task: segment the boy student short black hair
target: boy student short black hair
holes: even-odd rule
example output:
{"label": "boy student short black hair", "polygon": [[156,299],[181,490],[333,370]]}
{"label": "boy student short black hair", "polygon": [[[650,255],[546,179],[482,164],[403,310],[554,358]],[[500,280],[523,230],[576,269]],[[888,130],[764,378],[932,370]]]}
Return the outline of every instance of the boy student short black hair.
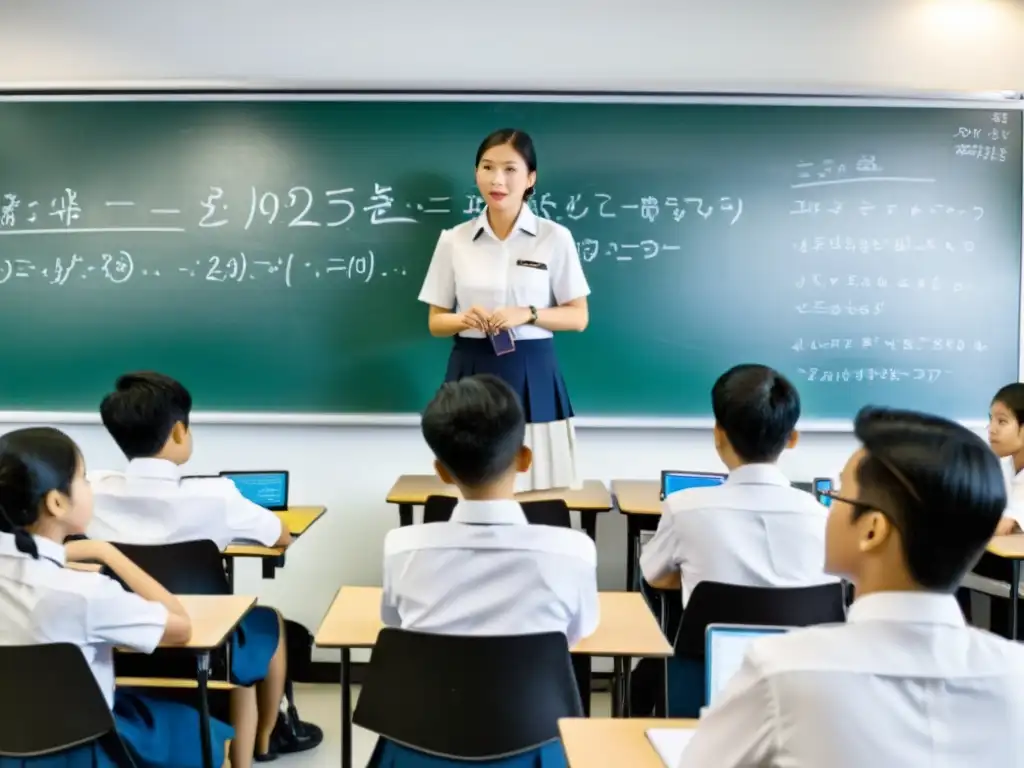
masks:
{"label": "boy student short black hair", "polygon": [[1012,383],[1000,389],[993,399],[993,403],[998,402],[1002,404],[1008,409],[1013,412],[1019,425],[1024,425],[1024,383]]}
{"label": "boy student short black hair", "polygon": [[1001,519],[1007,503],[1007,494],[999,460],[981,438],[961,425],[939,417],[907,411],[867,407],[859,412],[854,422],[854,432],[866,451],[857,469],[859,497],[853,511],[853,520],[874,509],[886,516],[900,533],[905,558],[911,577],[925,589],[951,592],[978,560]]}
{"label": "boy student short black hair", "polygon": [[770,463],[776,461],[786,446],[800,417],[800,399],[796,388],[784,377],[773,369],[763,365],[745,364],[730,369],[716,381],[711,394],[713,413],[718,426],[723,430],[738,457],[748,463]]}
{"label": "boy student short black hair", "polygon": [[422,434],[438,460],[458,482],[470,487],[479,487],[497,479],[512,467],[525,440],[525,419],[523,410],[515,391],[501,379],[489,374],[482,374],[443,384],[424,412],[422,419]]}
{"label": "boy student short black hair", "polygon": [[123,375],[116,380],[115,391],[105,397],[100,406],[101,418],[108,431],[128,459],[153,457],[163,449],[175,424],[180,422],[188,428],[192,402],[191,396],[186,388],[174,379],[156,372],[136,372]]}

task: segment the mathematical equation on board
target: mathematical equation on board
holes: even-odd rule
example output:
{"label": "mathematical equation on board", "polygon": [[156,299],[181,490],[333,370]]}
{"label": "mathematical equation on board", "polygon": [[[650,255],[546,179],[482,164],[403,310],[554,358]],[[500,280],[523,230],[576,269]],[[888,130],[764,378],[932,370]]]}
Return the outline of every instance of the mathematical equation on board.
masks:
{"label": "mathematical equation on board", "polygon": [[290,289],[300,281],[345,279],[358,283],[369,283],[373,278],[403,277],[408,274],[404,268],[381,268],[373,251],[323,259],[306,259],[294,253],[272,258],[247,256],[244,252],[229,256],[215,255],[199,259],[190,259],[182,263],[143,266],[143,262],[124,249],[116,252],[85,256],[56,257],[52,262],[24,258],[0,259],[0,286],[26,279],[41,281],[53,286],[63,286],[71,282],[92,279],[120,285],[129,282],[181,279],[197,279],[217,283],[265,282],[272,279]]}
{"label": "mathematical equation on board", "polygon": [[[437,196],[417,201],[398,202],[393,187],[375,182],[372,192],[359,193],[353,186],[319,192],[305,186],[295,186],[283,191],[261,190],[253,185],[244,196],[233,197],[222,187],[212,186],[194,201],[199,210],[194,222],[185,221],[191,209],[145,205],[131,200],[102,200],[86,206],[75,189],[67,188],[47,201],[24,199],[13,191],[0,194],[0,235],[60,234],[74,232],[186,232],[193,226],[201,230],[239,226],[245,232],[258,227],[275,226],[298,229],[337,228],[356,223],[357,214],[365,217],[371,225],[412,225],[426,223],[433,217],[454,215],[477,216],[484,210],[484,200],[478,194],[464,194],[464,205],[459,198]],[[744,213],[742,197],[642,196],[636,199],[616,198],[607,193],[574,194],[561,201],[546,191],[527,203],[536,214],[550,220],[575,222],[586,218],[615,219],[633,214],[650,223],[667,218],[676,223],[721,219],[729,226],[735,225]],[[104,212],[104,226],[94,226],[93,210]],[[109,211],[121,211],[122,222],[110,224]]]}
{"label": "mathematical equation on board", "polygon": [[[979,250],[975,232],[986,226],[984,205],[929,201],[936,178],[888,170],[876,155],[864,155],[848,161],[827,158],[816,162],[796,161],[791,189],[829,187],[818,196],[813,189],[792,197],[788,215],[796,226],[802,221],[819,232],[790,233],[792,253],[810,256],[814,262],[804,259],[791,285],[808,298],[790,305],[790,311],[809,319],[802,336],[788,345],[800,377],[810,384],[888,383],[914,382],[932,385],[952,372],[941,367],[863,367],[864,357],[877,358],[891,354],[920,356],[986,353],[989,347],[985,340],[928,336],[895,329],[886,335],[820,333],[821,316],[862,320],[885,314],[888,302],[899,308],[907,295],[946,295],[927,300],[921,308],[922,321],[928,321],[929,306],[943,319],[958,306],[949,302],[978,294],[969,279],[904,273],[910,265],[923,266],[921,260],[901,262],[897,274],[885,274],[894,262],[853,269],[838,267],[835,258],[900,255],[957,254],[965,259]],[[1006,115],[998,114],[989,128],[961,128],[954,138],[957,142],[987,141],[999,146],[1011,139]],[[858,235],[820,232],[820,218],[856,224]],[[896,236],[891,232],[907,221],[930,227],[933,233]],[[927,190],[912,193],[920,202],[907,202],[904,192],[898,196],[885,192],[891,188]],[[795,361],[821,356],[822,365],[813,368]],[[996,150],[980,153],[996,163],[1007,155]],[[841,192],[845,185],[856,185],[848,195]],[[958,144],[955,155],[964,154]]]}

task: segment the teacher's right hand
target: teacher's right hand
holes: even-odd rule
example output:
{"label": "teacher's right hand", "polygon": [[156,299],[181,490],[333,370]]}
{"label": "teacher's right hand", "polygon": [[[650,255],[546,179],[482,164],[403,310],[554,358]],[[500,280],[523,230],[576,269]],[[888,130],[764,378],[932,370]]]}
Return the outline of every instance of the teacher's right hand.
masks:
{"label": "teacher's right hand", "polygon": [[461,315],[467,328],[471,328],[485,332],[489,332],[490,318],[490,313],[479,305],[475,305]]}

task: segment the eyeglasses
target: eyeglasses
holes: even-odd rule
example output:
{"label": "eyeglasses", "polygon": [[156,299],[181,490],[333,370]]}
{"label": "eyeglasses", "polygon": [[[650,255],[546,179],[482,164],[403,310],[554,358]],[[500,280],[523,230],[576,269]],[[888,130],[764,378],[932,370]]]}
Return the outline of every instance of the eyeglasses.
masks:
{"label": "eyeglasses", "polygon": [[828,491],[822,491],[821,495],[829,498],[834,501],[840,501],[864,512],[874,511],[883,515],[890,523],[894,527],[902,533],[902,528],[895,515],[881,508],[876,504],[872,504],[852,499],[830,490]]}

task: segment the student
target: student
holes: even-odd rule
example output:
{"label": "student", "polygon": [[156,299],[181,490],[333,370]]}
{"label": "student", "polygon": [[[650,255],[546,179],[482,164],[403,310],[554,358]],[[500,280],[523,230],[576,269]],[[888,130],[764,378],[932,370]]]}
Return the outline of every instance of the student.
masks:
{"label": "student", "polygon": [[[525,415],[513,389],[493,375],[475,375],[444,384],[423,414],[421,432],[436,457],[435,469],[443,481],[455,484],[463,494],[449,521],[394,529],[386,535],[384,546],[382,617],[385,625],[426,632],[481,636],[563,632],[570,647],[596,630],[599,618],[595,543],[581,531],[542,525],[529,525],[520,505],[514,499],[515,476],[529,468],[532,452],[524,445]],[[534,762],[514,763],[532,766],[565,765],[559,744],[542,747]],[[412,751],[385,741],[379,764],[408,755]]]}
{"label": "student", "polygon": [[1008,506],[997,530],[997,535],[1019,533],[1024,522],[1024,383],[1013,383],[1004,387],[996,394],[990,407],[988,431],[989,443],[998,457],[1010,461],[1011,475],[1008,491]]}
{"label": "student", "polygon": [[798,437],[795,428],[800,415],[800,399],[795,387],[778,372],[762,365],[740,365],[722,374],[711,391],[715,447],[730,476],[721,486],[683,490],[666,498],[656,534],[642,551],[640,566],[646,581],[653,587],[667,589],[681,588],[684,607],[698,583],[705,580],[738,585],[768,587],[804,587],[833,580],[824,574],[822,555],[827,512],[814,496],[794,487],[776,464],[784,449],[795,447]]}
{"label": "student", "polygon": [[1023,765],[1024,757],[1024,648],[967,625],[952,594],[993,534],[1007,502],[999,461],[977,435],[945,419],[916,413],[867,408],[855,418],[855,434],[863,446],[849,458],[831,502],[826,541],[826,568],[830,573],[851,579],[858,595],[844,624],[803,629],[753,642],[735,677],[702,719],[679,764],[684,768],[765,768],[796,765],[836,768]]}
{"label": "student", "polygon": [[[129,461],[125,472],[96,472],[91,475],[95,496],[95,517],[86,532],[90,538],[129,544],[156,545],[211,539],[222,550],[235,539],[253,540],[265,546],[287,547],[293,541],[283,522],[270,511],[244,498],[229,478],[182,478],[181,467],[192,457],[192,435],[189,424],[193,400],[183,384],[159,373],[142,372],[123,375],[99,406],[103,423]],[[272,738],[287,677],[285,636],[280,615],[272,608],[256,607],[240,624],[243,645],[237,632],[232,637],[231,682],[242,687],[231,691],[231,718],[237,734],[232,746],[232,763],[236,766],[272,759],[277,753],[307,750],[316,746],[322,737],[318,729],[309,728],[308,738],[286,744]]]}
{"label": "student", "polygon": [[[182,603],[107,542],[76,541],[64,546],[66,537],[84,532],[92,513],[92,493],[84,472],[84,461],[75,443],[65,434],[49,427],[16,430],[0,438],[0,646],[69,643],[80,647],[114,715],[119,735],[140,768],[202,766],[197,710],[185,705],[151,698],[115,688],[113,650],[123,646],[142,653],[152,653],[158,645],[185,645],[191,637],[192,625]],[[98,747],[86,746],[65,753],[67,764],[114,766],[113,760]],[[224,742],[233,736],[231,727],[211,719],[214,764],[223,763]],[[132,593],[104,574],[66,569],[66,562],[99,561],[131,587]],[[0,765],[54,764],[54,755],[20,760],[0,759]]]}

